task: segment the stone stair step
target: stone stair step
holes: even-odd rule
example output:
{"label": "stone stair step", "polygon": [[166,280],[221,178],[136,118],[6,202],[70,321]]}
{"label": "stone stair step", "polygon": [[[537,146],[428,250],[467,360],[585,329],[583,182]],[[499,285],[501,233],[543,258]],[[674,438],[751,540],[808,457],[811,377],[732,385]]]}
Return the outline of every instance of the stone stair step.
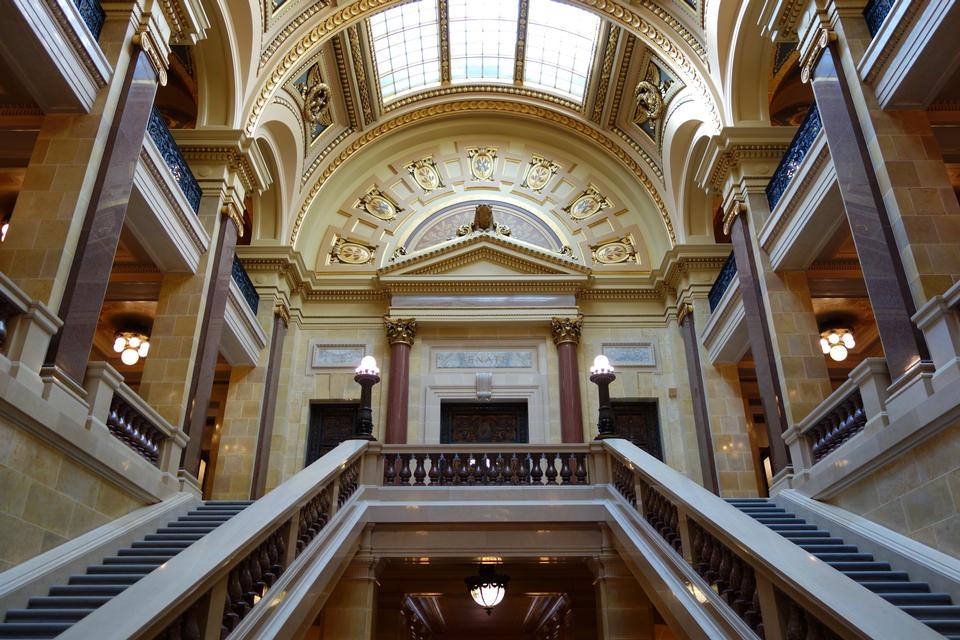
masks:
{"label": "stone stair step", "polygon": [[58,585],[51,587],[49,592],[51,596],[89,596],[112,597],[122,592],[128,588],[128,585]]}
{"label": "stone stair step", "polygon": [[922,620],[922,622],[936,631],[942,633],[960,633],[960,620]]}
{"label": "stone stair step", "polygon": [[131,544],[131,549],[158,549],[165,548],[172,549],[174,548],[182,550],[193,544],[194,541],[166,540],[161,540],[157,541],[136,541]]}
{"label": "stone stair step", "polygon": [[818,544],[802,544],[798,545],[803,549],[815,555],[818,553],[830,554],[828,553],[857,553],[859,548],[853,545],[835,544]]}
{"label": "stone stair step", "polygon": [[160,547],[156,548],[140,548],[122,549],[117,552],[118,557],[128,557],[145,556],[164,557],[168,558],[178,554],[183,549],[178,547]]}
{"label": "stone stair step", "polygon": [[72,608],[56,609],[52,608],[40,609],[31,609],[12,609],[7,611],[6,616],[6,622],[27,621],[32,620],[36,621],[43,620],[54,621],[52,620],[77,621],[92,613],[95,609],[91,608]]}
{"label": "stone stair step", "polygon": [[833,539],[828,532],[817,530],[804,530],[800,531],[793,531],[781,532],[781,535],[785,538],[792,541],[795,539],[810,539],[814,538]]}
{"label": "stone stair step", "polygon": [[834,553],[830,552],[826,553],[819,552],[812,555],[826,562],[837,562],[841,561],[848,562],[873,562],[874,558],[872,554],[866,553],[848,552]]}
{"label": "stone stair step", "polygon": [[843,571],[844,575],[858,582],[893,582],[897,581],[905,583],[909,583],[909,577],[906,572],[896,571]]}
{"label": "stone stair step", "polygon": [[888,581],[871,581],[869,582],[860,582],[861,585],[868,589],[877,593],[889,592],[898,593],[910,592],[929,593],[930,589],[928,583],[916,582]]}
{"label": "stone stair step", "polygon": [[68,585],[89,585],[93,584],[106,585],[130,585],[138,581],[143,578],[145,574],[136,574],[119,573],[115,574],[96,574],[74,575],[69,578]]}
{"label": "stone stair step", "polygon": [[137,574],[144,575],[156,569],[158,565],[150,564],[116,564],[114,565],[100,565],[88,567],[86,572],[90,575],[113,574],[119,574],[124,575]]}
{"label": "stone stair step", "polygon": [[799,525],[808,525],[809,523],[802,519],[797,518],[781,519],[773,519],[765,517],[754,517],[759,523],[767,525],[771,528],[779,528],[784,526]]}
{"label": "stone stair step", "polygon": [[815,525],[805,524],[769,524],[768,527],[773,530],[779,532],[799,532],[801,531],[820,532]]}
{"label": "stone stair step", "polygon": [[104,558],[103,565],[120,565],[127,564],[150,565],[158,566],[168,561],[170,557],[162,556],[125,556],[121,557],[115,556]]}
{"label": "stone stair step", "polygon": [[878,595],[892,604],[901,605],[949,605],[952,603],[949,594],[945,593],[880,593]]}
{"label": "stone stair step", "polygon": [[934,620],[941,620],[960,619],[960,606],[952,605],[915,606],[907,605],[900,608],[911,615],[920,619],[928,618]]}
{"label": "stone stair step", "polygon": [[144,537],[144,541],[150,542],[173,541],[183,541],[194,542],[202,538],[204,534],[190,533],[170,533],[168,534],[149,534]]}
{"label": "stone stair step", "polygon": [[161,534],[191,533],[205,535],[213,530],[217,527],[192,527],[185,527],[181,528],[173,527],[165,527],[158,530],[158,534]]}
{"label": "stone stair step", "polygon": [[7,638],[53,638],[70,628],[73,623],[69,621],[62,622],[20,622],[4,623],[0,624],[0,637]]}
{"label": "stone stair step", "polygon": [[851,571],[855,572],[872,571],[891,571],[891,567],[888,562],[868,561],[853,561],[849,562],[843,561],[829,561],[826,563],[842,572]]}
{"label": "stone stair step", "polygon": [[33,597],[28,600],[28,608],[58,609],[71,608],[81,609],[92,608],[97,608],[101,606],[112,598],[109,596],[78,596],[43,596]]}

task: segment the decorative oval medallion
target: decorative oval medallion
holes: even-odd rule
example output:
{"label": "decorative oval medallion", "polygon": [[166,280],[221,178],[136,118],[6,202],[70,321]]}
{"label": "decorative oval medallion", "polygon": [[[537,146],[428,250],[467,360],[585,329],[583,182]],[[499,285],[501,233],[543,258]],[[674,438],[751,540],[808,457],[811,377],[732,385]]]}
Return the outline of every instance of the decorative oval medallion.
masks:
{"label": "decorative oval medallion", "polygon": [[396,214],[396,210],[392,204],[382,196],[372,196],[365,204],[365,210],[369,213],[384,220],[389,220],[394,218]]}
{"label": "decorative oval medallion", "polygon": [[369,262],[373,259],[373,252],[367,247],[355,243],[347,242],[341,242],[336,246],[334,256],[341,262],[348,264],[365,264]]}
{"label": "decorative oval medallion", "polygon": [[472,175],[475,180],[492,180],[494,175],[496,154],[496,150],[491,148],[475,148],[468,150],[468,155],[470,159],[470,167]]}
{"label": "decorative oval medallion", "polygon": [[556,163],[534,154],[528,166],[523,182],[521,186],[528,188],[536,192],[542,191],[561,167]]}
{"label": "decorative oval medallion", "polygon": [[572,219],[577,220],[582,220],[590,217],[602,210],[611,206],[610,201],[604,196],[599,191],[592,183],[588,188],[581,193],[569,206],[564,209],[570,214]]}
{"label": "decorative oval medallion", "polygon": [[620,264],[636,258],[636,254],[632,239],[628,236],[616,241],[612,241],[595,248],[593,252],[593,257],[595,261],[601,264]]}
{"label": "decorative oval medallion", "polygon": [[418,185],[426,191],[432,191],[438,187],[440,181],[436,169],[430,165],[424,164],[415,168],[413,176]]}

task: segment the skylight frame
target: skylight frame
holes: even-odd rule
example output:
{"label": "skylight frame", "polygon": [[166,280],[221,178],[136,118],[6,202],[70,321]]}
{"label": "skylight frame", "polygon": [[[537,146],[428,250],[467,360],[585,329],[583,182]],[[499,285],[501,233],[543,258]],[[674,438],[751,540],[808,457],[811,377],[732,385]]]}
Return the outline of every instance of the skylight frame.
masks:
{"label": "skylight frame", "polygon": [[[524,86],[556,94],[583,105],[589,84],[591,71],[595,61],[602,22],[599,16],[583,9],[555,0],[529,0],[529,6],[525,44],[523,82]],[[558,46],[560,35],[564,36],[562,48]]]}
{"label": "skylight frame", "polygon": [[440,86],[442,82],[439,19],[439,8],[436,0],[415,0],[372,15],[368,21],[369,38],[377,77],[378,91],[384,103],[421,90]]}
{"label": "skylight frame", "polygon": [[440,0],[447,2],[450,81],[457,84],[484,83],[513,83],[516,64],[517,42],[519,35],[519,17],[521,0]]}

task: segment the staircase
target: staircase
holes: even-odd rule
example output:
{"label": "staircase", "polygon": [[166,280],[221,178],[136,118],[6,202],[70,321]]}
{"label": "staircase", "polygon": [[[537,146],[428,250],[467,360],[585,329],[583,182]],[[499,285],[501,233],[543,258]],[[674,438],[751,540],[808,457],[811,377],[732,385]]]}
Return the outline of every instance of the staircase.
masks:
{"label": "staircase", "polygon": [[30,598],[27,609],[13,609],[8,611],[4,622],[0,624],[0,638],[53,638],[60,634],[196,541],[212,531],[248,506],[251,501],[208,501],[129,547],[119,550],[116,556],[104,558],[100,564],[88,567],[86,574],[72,576],[66,585],[52,586],[48,596]]}
{"label": "staircase", "polygon": [[951,640],[960,640],[960,606],[953,605],[950,595],[945,593],[932,593],[927,583],[911,581],[907,572],[894,571],[888,563],[875,561],[871,554],[861,553],[856,546],[844,544],[843,540],[835,537],[778,506],[769,500],[761,499],[732,499],[727,501],[742,512],[750,516],[871,591]]}

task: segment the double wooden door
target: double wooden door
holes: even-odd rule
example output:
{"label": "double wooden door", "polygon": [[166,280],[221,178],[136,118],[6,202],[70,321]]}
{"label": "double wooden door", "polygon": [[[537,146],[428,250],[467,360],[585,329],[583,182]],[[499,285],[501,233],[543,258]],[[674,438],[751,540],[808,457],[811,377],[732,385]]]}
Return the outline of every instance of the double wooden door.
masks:
{"label": "double wooden door", "polygon": [[359,403],[321,403],[317,402],[310,405],[310,414],[305,461],[305,466],[309,465],[353,435],[355,426],[359,416]]}
{"label": "double wooden door", "polygon": [[441,444],[460,443],[469,444],[478,443],[529,443],[527,407],[526,402],[456,402],[443,401],[441,405],[441,429],[440,440]]}
{"label": "double wooden door", "polygon": [[629,440],[649,454],[663,461],[662,444],[659,421],[658,405],[656,400],[612,400],[611,404],[616,432],[620,437]]}

